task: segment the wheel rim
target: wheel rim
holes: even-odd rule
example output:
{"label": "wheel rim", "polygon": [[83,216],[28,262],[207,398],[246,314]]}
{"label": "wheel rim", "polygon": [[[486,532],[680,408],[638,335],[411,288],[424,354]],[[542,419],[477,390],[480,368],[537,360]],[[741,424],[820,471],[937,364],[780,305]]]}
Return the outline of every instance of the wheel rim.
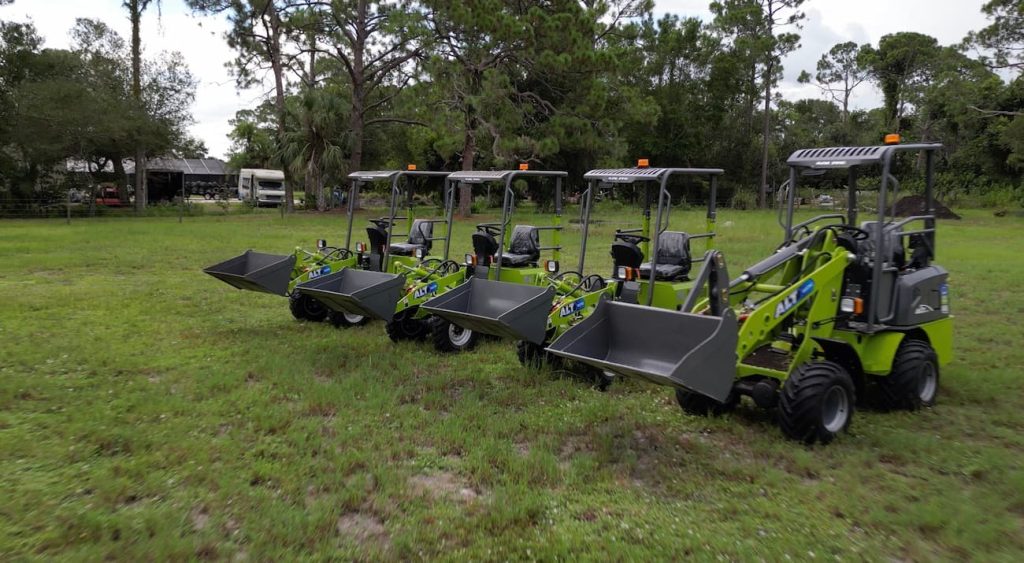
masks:
{"label": "wheel rim", "polygon": [[449,338],[452,344],[457,347],[462,347],[468,344],[473,334],[471,330],[460,327],[454,324],[450,324],[448,330]]}
{"label": "wheel rim", "polygon": [[835,433],[840,431],[845,427],[849,414],[849,398],[845,390],[839,386],[833,386],[825,394],[822,407],[822,422],[825,429],[830,432]]}
{"label": "wheel rim", "polygon": [[346,312],[342,313],[344,320],[350,324],[358,324],[363,321],[365,317],[361,315],[354,314]]}
{"label": "wheel rim", "polygon": [[929,403],[933,400],[937,389],[937,372],[934,365],[930,362],[926,362],[922,367],[918,382],[918,397],[922,402]]}

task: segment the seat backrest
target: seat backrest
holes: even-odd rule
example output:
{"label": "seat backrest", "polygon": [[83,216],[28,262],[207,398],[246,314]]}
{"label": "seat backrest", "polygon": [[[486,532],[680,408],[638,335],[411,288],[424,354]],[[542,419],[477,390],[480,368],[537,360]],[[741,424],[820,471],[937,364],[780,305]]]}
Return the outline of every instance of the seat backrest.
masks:
{"label": "seat backrest", "polygon": [[861,224],[860,228],[868,233],[869,237],[864,243],[864,251],[868,258],[874,260],[877,255],[885,264],[899,268],[905,267],[906,260],[902,237],[900,235],[902,228],[889,223],[883,224],[882,241],[877,241],[876,229],[877,221],[866,221]]}
{"label": "seat backrest", "polygon": [[921,269],[929,266],[934,256],[928,239],[924,233],[919,233],[910,235],[908,245],[912,252],[908,268],[915,269]]}
{"label": "seat backrest", "polygon": [[425,250],[430,250],[433,242],[430,240],[433,236],[433,222],[421,219],[417,219],[413,221],[408,238],[408,243],[423,246]]}
{"label": "seat backrest", "polygon": [[658,251],[655,263],[662,264],[688,266],[691,261],[690,244],[689,237],[686,233],[678,232],[662,232],[658,238]]}
{"label": "seat backrest", "polygon": [[620,240],[616,240],[612,245],[611,250],[614,265],[613,274],[615,277],[618,267],[627,267],[635,269],[639,268],[643,262],[644,256],[642,251],[636,244]]}
{"label": "seat backrest", "polygon": [[516,225],[512,231],[508,252],[514,254],[529,255],[532,261],[539,259],[540,253],[540,247],[539,230],[535,227],[527,225]]}
{"label": "seat backrest", "polygon": [[374,224],[367,227],[366,229],[369,241],[370,250],[372,254],[383,254],[383,250],[387,242],[387,234],[385,229],[375,224]]}
{"label": "seat backrest", "polygon": [[472,242],[475,256],[477,257],[477,263],[483,266],[488,266],[492,263],[494,254],[498,251],[499,245],[495,237],[488,233],[483,231],[477,231],[472,234]]}

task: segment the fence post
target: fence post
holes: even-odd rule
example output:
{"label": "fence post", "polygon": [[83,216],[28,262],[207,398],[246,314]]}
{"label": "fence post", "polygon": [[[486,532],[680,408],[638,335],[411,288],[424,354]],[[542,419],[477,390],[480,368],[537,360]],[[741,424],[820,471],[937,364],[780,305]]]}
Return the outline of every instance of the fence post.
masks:
{"label": "fence post", "polygon": [[66,224],[70,225],[71,221],[71,190],[69,189],[67,193],[66,214]]}
{"label": "fence post", "polygon": [[184,181],[182,185],[181,198],[181,202],[179,208],[179,224],[183,223],[183,216],[185,204],[185,192]]}

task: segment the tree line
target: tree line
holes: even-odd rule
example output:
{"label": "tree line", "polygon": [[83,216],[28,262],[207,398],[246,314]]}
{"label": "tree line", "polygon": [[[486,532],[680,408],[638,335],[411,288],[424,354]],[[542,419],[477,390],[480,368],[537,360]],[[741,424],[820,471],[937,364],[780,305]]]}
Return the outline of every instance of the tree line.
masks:
{"label": "tree line", "polygon": [[[643,156],[656,165],[725,168],[724,186],[739,204],[763,206],[786,176],[784,158],[797,147],[878,144],[885,133],[898,132],[907,140],[945,143],[937,180],[943,193],[987,194],[1021,199],[1021,169],[1024,165],[1024,0],[991,0],[982,5],[989,24],[952,46],[910,31],[883,36],[877,44],[838,43],[822,55],[815,68],[803,69],[799,81],[819,87],[820,97],[790,101],[777,93],[786,55],[799,48],[806,0],[721,0],[710,2],[711,20],[654,14],[652,0],[185,0],[196,13],[226,17],[231,25],[226,40],[236,54],[230,68],[239,86],[273,85],[265,103],[237,112],[232,122],[232,166],[284,168],[290,186],[302,186],[308,205],[324,209],[330,186],[341,184],[349,170],[417,164],[421,167],[454,170],[512,167],[525,161],[535,167],[569,170],[575,179],[591,167],[622,167]],[[51,99],[33,96],[35,108],[22,105],[27,90],[47,91],[70,72],[113,85],[88,89],[104,103],[133,99],[124,43],[117,44],[100,21],[83,20],[77,25],[66,68],[45,62],[56,54],[40,47],[29,26],[4,23],[0,56],[5,76],[0,77],[0,111],[15,118],[0,130],[0,142],[7,148],[0,170],[5,185],[38,181],[27,170],[43,171],[59,152],[94,160],[126,155],[202,149],[185,135],[191,79],[183,62],[171,55],[140,65],[142,95],[125,111],[79,111],[63,105],[56,86]],[[883,93],[881,108],[853,108],[851,98],[870,84]],[[60,142],[33,143],[50,136],[30,133],[32,127],[65,129]],[[470,212],[469,191],[460,194],[460,213]],[[20,64],[48,69],[10,73]],[[95,129],[121,128],[101,135]]]}

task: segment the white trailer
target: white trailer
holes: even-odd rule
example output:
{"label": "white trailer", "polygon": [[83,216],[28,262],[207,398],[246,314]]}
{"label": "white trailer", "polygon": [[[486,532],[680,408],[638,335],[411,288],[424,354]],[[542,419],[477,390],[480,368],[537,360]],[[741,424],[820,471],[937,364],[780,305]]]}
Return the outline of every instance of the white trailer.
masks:
{"label": "white trailer", "polygon": [[252,201],[257,205],[279,205],[285,201],[285,179],[283,171],[263,169],[241,169],[239,173],[238,198],[244,201]]}

